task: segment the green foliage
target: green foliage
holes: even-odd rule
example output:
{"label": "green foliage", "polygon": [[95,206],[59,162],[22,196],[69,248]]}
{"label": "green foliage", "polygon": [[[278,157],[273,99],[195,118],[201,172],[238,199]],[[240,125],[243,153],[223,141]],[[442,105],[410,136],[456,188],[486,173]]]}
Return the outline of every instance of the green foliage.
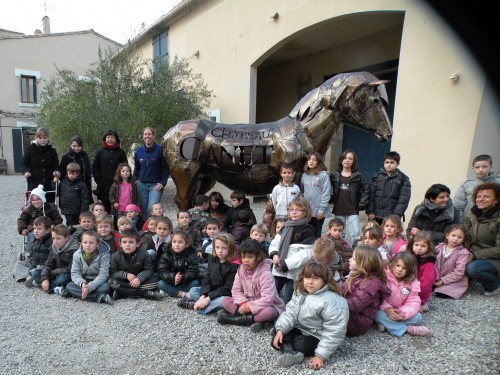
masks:
{"label": "green foliage", "polygon": [[53,145],[60,154],[66,153],[70,137],[78,133],[84,141],[84,148],[91,154],[100,147],[103,133],[109,129],[114,129],[119,133],[123,150],[129,150],[134,143],[142,141],[142,130],[146,127],[154,128],[159,142],[169,128],[182,120],[206,117],[204,110],[209,107],[213,95],[204,82],[201,76],[192,72],[186,59],[175,58],[173,62],[167,63],[142,59],[124,49],[121,53],[113,56],[109,50],[104,55],[99,50],[99,59],[86,74],[87,80],[80,80],[74,72],[65,69],[59,70],[47,83],[41,95],[41,105],[40,122],[42,126],[49,128]]}

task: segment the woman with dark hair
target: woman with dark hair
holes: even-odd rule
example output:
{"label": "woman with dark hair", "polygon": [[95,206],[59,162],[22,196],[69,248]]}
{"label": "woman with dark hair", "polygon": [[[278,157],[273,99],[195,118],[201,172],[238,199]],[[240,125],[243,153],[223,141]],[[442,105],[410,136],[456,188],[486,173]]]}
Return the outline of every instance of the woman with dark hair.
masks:
{"label": "woman with dark hair", "polygon": [[312,152],[307,157],[306,163],[303,168],[304,172],[301,177],[300,188],[311,207],[312,215],[310,222],[314,229],[316,238],[320,238],[321,236],[323,223],[326,218],[331,216],[329,205],[331,190],[331,185],[329,175],[326,167],[323,161],[323,157],[317,152]]}
{"label": "woman with dark hair", "polygon": [[422,230],[426,230],[432,232],[432,238],[435,243],[443,242],[444,233],[449,225],[454,224],[459,224],[460,218],[460,214],[458,209],[454,208],[450,195],[450,189],[446,186],[442,184],[434,184],[426,191],[424,201],[416,207],[408,225],[407,234],[408,238]]}
{"label": "woman with dark hair", "polygon": [[484,296],[500,296],[500,207],[499,203],[500,193],[500,184],[493,182],[486,182],[476,187],[472,196],[472,200],[474,205],[465,219],[464,224],[467,236],[466,247],[471,253],[471,257],[472,261],[467,264],[466,269],[466,273],[469,278],[477,280],[485,289]]}
{"label": "woman with dark hair", "polygon": [[110,188],[113,183],[113,179],[117,168],[120,163],[127,163],[127,157],[125,152],[120,147],[120,139],[116,131],[112,130],[107,130],[103,135],[102,147],[96,152],[92,166],[93,170],[94,179],[97,185],[96,194],[97,198],[103,203],[108,213],[111,213],[111,204],[109,198],[109,192]]}
{"label": "woman with dark hair", "polygon": [[352,149],[347,149],[340,155],[338,165],[338,170],[331,173],[330,178],[332,189],[333,214],[338,218],[342,219],[345,224],[345,229],[341,237],[347,240],[350,247],[353,241],[360,238],[359,217],[359,211],[364,211],[369,201],[369,193],[368,186],[362,174],[358,170],[358,161],[355,153]]}
{"label": "woman with dark hair", "polygon": [[84,182],[87,187],[88,191],[89,201],[90,204],[94,203],[92,196],[92,171],[89,157],[87,153],[83,149],[83,143],[82,138],[78,135],[74,135],[70,140],[69,149],[67,153],[62,156],[60,164],[60,170],[62,175],[62,179],[66,178],[66,169],[68,164],[74,162],[80,165],[80,171],[79,178]]}
{"label": "woman with dark hair", "polygon": [[209,207],[208,211],[210,215],[214,214],[215,213],[220,213],[226,215],[229,208],[229,207],[225,202],[223,197],[221,193],[217,191],[212,191],[214,192],[211,192],[208,198],[209,198]]}
{"label": "woman with dark hair", "polygon": [[152,205],[161,201],[163,192],[169,177],[169,170],[163,152],[162,147],[154,142],[155,138],[155,133],[152,128],[147,127],[143,129],[143,138],[144,144],[137,148],[134,154],[134,170],[133,175],[136,180],[141,204],[141,211],[144,217],[149,217]]}

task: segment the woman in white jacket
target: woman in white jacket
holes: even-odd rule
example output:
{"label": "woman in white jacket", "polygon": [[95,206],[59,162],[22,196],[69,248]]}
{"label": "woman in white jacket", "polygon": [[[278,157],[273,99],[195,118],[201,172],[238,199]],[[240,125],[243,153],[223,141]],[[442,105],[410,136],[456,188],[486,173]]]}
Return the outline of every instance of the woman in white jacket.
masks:
{"label": "woman in white jacket", "polygon": [[314,356],[309,362],[309,367],[313,369],[319,369],[323,367],[325,362],[340,345],[345,337],[349,315],[347,301],[339,294],[337,285],[333,282],[332,271],[322,263],[314,261],[309,261],[303,267],[295,284],[295,292],[291,301],[287,304],[285,312],[280,316],[276,323],[272,343],[272,347],[285,353],[278,358],[278,364],[283,367],[288,367],[302,362],[305,356]]}

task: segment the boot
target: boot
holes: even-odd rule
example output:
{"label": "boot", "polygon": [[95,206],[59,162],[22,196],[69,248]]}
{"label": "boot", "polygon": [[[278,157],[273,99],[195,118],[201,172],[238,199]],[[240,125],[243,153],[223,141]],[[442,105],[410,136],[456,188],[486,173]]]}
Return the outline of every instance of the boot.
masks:
{"label": "boot", "polygon": [[267,321],[263,322],[259,322],[253,323],[250,327],[250,331],[254,333],[257,333],[263,330],[269,329],[269,328],[273,322]]}
{"label": "boot", "polygon": [[142,291],[140,295],[140,297],[151,300],[161,300],[165,295],[165,294],[162,290],[158,291],[154,290],[148,290],[146,291]]}
{"label": "boot", "polygon": [[284,354],[279,357],[277,361],[279,366],[284,367],[290,367],[295,364],[299,364],[303,362],[304,358],[304,354],[302,352],[298,352],[294,350],[292,344],[285,341],[282,345],[281,349]]}
{"label": "boot", "polygon": [[221,313],[221,314],[217,316],[217,322],[220,324],[229,324],[243,326],[249,326],[253,324],[254,323],[253,316],[250,314],[238,316],[233,315],[226,313]]}

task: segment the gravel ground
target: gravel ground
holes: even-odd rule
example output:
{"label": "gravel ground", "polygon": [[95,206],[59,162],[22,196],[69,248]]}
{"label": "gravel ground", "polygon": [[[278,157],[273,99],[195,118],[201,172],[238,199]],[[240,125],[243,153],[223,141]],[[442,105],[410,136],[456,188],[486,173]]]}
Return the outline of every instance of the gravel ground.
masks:
{"label": "gravel ground", "polygon": [[[217,325],[214,316],[204,317],[177,307],[173,298],[166,298],[159,302],[140,299],[119,300],[113,306],[84,302],[46,294],[37,289],[27,289],[22,282],[18,284],[12,279],[12,270],[16,255],[21,249],[22,241],[15,226],[24,187],[24,179],[20,176],[0,176],[1,193],[0,205],[3,209],[0,222],[4,237],[0,252],[0,306],[1,310],[0,327],[0,374],[7,374],[269,374],[311,374],[315,372],[306,368],[306,362],[287,369],[277,368],[276,360],[279,354],[270,348],[270,335],[266,332],[252,334],[247,328]],[[460,301],[431,299],[429,312],[425,314],[424,321],[433,334],[425,338],[405,336],[398,338],[372,330],[363,336],[346,340],[318,374],[383,374],[396,373],[419,374],[499,374],[499,300],[482,297],[482,287],[475,285]],[[164,197],[167,215],[174,219],[175,206],[171,203],[175,190],[170,180]],[[263,203],[253,204],[257,218],[261,217]]]}

